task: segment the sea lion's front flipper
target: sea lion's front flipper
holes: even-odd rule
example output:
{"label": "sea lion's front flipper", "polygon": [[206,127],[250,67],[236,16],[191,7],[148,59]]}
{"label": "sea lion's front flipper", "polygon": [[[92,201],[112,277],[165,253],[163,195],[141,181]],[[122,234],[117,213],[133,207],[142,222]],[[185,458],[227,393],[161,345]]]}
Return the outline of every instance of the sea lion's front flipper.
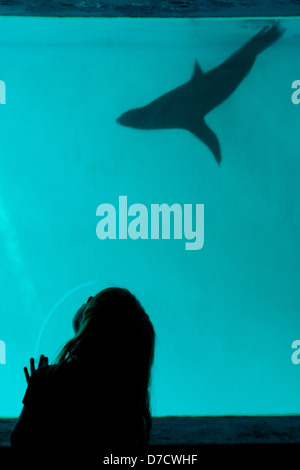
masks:
{"label": "sea lion's front flipper", "polygon": [[203,73],[203,72],[197,60],[196,59],[194,66],[193,74],[192,79],[196,80],[202,77]]}
{"label": "sea lion's front flipper", "polygon": [[217,137],[215,133],[209,128],[204,120],[203,119],[199,125],[199,126],[193,128],[193,129],[189,128],[188,130],[198,137],[211,151],[213,154],[218,164],[220,165],[221,159],[221,154],[220,145]]}

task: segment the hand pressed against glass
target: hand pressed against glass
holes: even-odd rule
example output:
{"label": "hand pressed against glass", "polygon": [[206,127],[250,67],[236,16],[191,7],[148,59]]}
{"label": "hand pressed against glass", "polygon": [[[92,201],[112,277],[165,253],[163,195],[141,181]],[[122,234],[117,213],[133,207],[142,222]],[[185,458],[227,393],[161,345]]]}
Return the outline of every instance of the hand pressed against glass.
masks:
{"label": "hand pressed against glass", "polygon": [[[25,378],[26,378],[27,383],[29,383],[30,378],[33,373],[36,369],[35,367],[35,363],[34,358],[30,358],[30,375],[27,367],[24,367]],[[38,369],[46,365],[48,365],[48,357],[46,357],[42,354],[40,357],[39,362],[37,367]]]}

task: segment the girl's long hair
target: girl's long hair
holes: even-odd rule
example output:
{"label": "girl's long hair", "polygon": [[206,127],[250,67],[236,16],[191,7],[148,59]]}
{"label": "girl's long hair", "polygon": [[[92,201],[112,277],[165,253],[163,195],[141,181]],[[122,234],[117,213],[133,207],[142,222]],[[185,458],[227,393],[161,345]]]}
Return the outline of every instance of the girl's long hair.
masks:
{"label": "girl's long hair", "polygon": [[93,387],[99,381],[99,377],[105,377],[105,383],[108,388],[108,396],[117,398],[120,408],[126,409],[127,403],[122,403],[122,399],[129,401],[134,409],[135,417],[138,424],[136,442],[142,444],[148,443],[152,425],[149,390],[151,378],[151,368],[153,363],[154,353],[155,332],[151,321],[138,300],[126,288],[112,287],[103,290],[93,297],[88,304],[83,316],[80,328],[75,337],[66,343],[59,354],[56,361],[57,367],[70,361],[75,361],[84,372],[87,383],[94,381]]}

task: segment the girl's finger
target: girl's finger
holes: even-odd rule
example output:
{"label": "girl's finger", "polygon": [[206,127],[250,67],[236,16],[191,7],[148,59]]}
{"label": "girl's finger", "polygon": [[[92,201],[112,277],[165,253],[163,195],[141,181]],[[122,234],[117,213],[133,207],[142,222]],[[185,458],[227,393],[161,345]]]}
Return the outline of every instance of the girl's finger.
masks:
{"label": "girl's finger", "polygon": [[30,366],[31,374],[35,371],[34,358],[30,358]]}
{"label": "girl's finger", "polygon": [[28,371],[27,367],[24,367],[25,378],[26,378],[27,383],[29,383],[30,376]]}
{"label": "girl's finger", "polygon": [[40,357],[38,365],[38,368],[42,367],[42,366],[44,362],[44,357],[43,353]]}

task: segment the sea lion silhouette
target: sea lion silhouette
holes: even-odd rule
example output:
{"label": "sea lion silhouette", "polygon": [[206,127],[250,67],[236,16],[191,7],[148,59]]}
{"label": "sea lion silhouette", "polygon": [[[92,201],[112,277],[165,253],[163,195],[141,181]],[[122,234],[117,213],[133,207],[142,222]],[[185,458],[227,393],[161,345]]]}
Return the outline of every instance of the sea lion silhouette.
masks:
{"label": "sea lion silhouette", "polygon": [[221,153],[220,146],[217,136],[207,125],[204,118],[206,115],[230,96],[250,71],[258,54],[280,38],[285,30],[280,25],[278,21],[270,25],[266,26],[221,64],[213,69],[204,73],[196,60],[193,75],[189,81],[178,87],[164,94],[145,106],[127,111],[118,118],[117,122],[121,125],[145,130],[178,128],[188,130],[199,138],[212,152],[219,165],[221,161]]}

